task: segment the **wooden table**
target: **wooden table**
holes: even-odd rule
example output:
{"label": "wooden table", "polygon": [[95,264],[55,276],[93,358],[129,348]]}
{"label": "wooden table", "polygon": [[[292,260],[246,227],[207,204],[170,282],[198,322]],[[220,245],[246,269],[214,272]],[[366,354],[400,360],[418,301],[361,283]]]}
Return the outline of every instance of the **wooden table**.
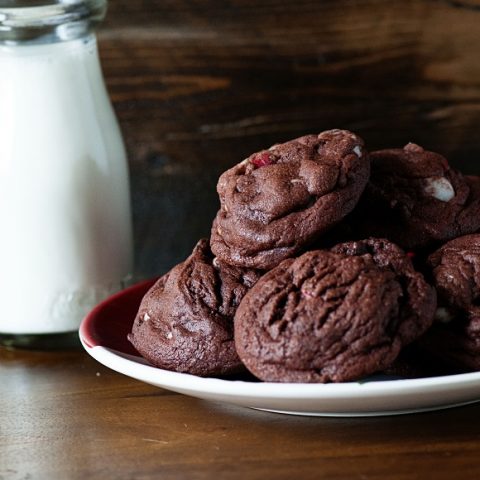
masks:
{"label": "wooden table", "polygon": [[383,418],[321,418],[288,416],[198,400],[152,387],[108,370],[79,350],[59,352],[10,351],[0,348],[0,480],[131,479],[371,479],[478,479],[480,468],[480,404],[436,412]]}
{"label": "wooden table", "polygon": [[[219,173],[254,151],[299,135],[335,127],[352,129],[364,137],[371,150],[415,141],[448,156],[452,163],[468,172],[480,173],[480,13],[478,0],[409,0],[393,2],[382,0],[261,0],[111,0],[107,21],[98,36],[107,85],[124,134],[130,161],[137,261],[136,274],[140,277],[159,275],[187,256],[198,238],[207,234],[218,204],[214,187]],[[80,350],[60,352],[10,351],[0,348],[0,480],[67,479],[324,479],[480,479],[480,404],[439,412],[397,417],[354,419],[316,418],[285,416],[201,401],[148,386],[105,369]]]}

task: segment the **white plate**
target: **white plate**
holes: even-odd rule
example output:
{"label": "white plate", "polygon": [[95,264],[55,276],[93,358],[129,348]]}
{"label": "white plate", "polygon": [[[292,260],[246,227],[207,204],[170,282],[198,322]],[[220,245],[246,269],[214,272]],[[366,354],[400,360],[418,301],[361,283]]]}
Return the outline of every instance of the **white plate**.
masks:
{"label": "white plate", "polygon": [[125,338],[131,326],[139,303],[152,281],[136,285],[109,298],[94,309],[83,321],[80,330],[80,338],[87,352],[99,362],[117,372],[158,387],[203,399],[229,403],[252,408],[290,414],[321,416],[373,416],[409,413],[441,409],[480,401],[480,372],[416,379],[388,379],[372,378],[367,381],[336,384],[305,384],[257,382],[198,377],[164,370],[148,365],[146,361],[137,355]]}

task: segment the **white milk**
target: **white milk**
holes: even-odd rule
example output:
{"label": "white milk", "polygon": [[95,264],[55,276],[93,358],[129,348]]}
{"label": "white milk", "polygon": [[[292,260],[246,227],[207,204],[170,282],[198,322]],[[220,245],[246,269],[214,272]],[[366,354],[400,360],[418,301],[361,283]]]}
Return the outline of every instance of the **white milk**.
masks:
{"label": "white milk", "polygon": [[0,47],[0,334],[60,333],[77,329],[82,318],[97,302],[120,287],[122,281],[132,270],[132,236],[127,165],[121,135],[105,89],[99,63],[95,37],[91,35],[77,40],[47,44]]}

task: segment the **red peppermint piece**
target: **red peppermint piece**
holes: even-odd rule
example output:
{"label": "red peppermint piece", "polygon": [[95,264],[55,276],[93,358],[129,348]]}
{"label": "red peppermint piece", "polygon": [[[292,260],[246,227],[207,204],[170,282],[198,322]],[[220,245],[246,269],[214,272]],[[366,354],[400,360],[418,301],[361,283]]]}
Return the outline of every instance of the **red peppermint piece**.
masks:
{"label": "red peppermint piece", "polygon": [[250,162],[258,168],[269,165],[273,164],[275,159],[274,158],[269,152],[263,151],[265,152],[261,152],[254,155],[250,158]]}

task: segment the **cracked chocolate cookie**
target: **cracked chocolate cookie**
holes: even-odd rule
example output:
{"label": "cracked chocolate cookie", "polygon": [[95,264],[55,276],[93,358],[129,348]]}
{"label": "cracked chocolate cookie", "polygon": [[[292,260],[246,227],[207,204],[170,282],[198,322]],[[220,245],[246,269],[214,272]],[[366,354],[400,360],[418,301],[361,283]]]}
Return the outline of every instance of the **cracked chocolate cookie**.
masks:
{"label": "cracked chocolate cookie", "polygon": [[428,257],[427,263],[432,270],[433,279],[438,293],[443,305],[459,309],[467,309],[473,307],[480,299],[480,234],[473,234],[457,238],[448,242]]}
{"label": "cracked chocolate cookie", "polygon": [[140,354],[152,364],[160,368],[202,376],[225,375],[241,371],[243,367],[235,350],[233,336],[233,317],[237,307],[248,289],[253,286],[261,274],[251,269],[244,269],[226,265],[214,258],[209,249],[208,240],[204,239],[198,242],[190,256],[157,281],[144,297],[141,303],[130,334],[128,338]]}
{"label": "cracked chocolate cookie", "polygon": [[428,264],[431,269],[433,281],[439,295],[439,306],[436,313],[436,321],[434,325],[422,339],[422,346],[446,363],[457,367],[475,370],[480,370],[480,233],[457,238],[447,243],[431,255],[428,259]]}
{"label": "cracked chocolate cookie", "polygon": [[436,153],[428,151],[417,145],[410,143],[402,149],[391,149],[371,152],[371,176],[359,206],[352,216],[354,227],[360,235],[386,237],[406,249],[422,247],[451,239],[461,235],[476,232],[480,227],[480,197],[478,185],[474,178],[465,177],[450,167],[444,157]]}
{"label": "cracked chocolate cookie", "polygon": [[353,256],[362,256],[374,262],[379,268],[392,271],[403,288],[401,319],[399,321],[397,334],[401,336],[403,345],[408,344],[420,337],[432,324],[436,305],[436,291],[425,280],[422,274],[416,271],[409,256],[398,246],[386,239],[376,238],[369,238],[364,240],[347,242],[339,244],[332,248],[332,252]]}
{"label": "cracked chocolate cookie", "polygon": [[240,358],[254,375],[265,381],[284,382],[339,382],[359,379],[390,366],[402,348],[431,323],[435,307],[435,292],[395,248],[386,243],[366,243],[337,248],[347,253],[339,253],[323,250],[308,252],[295,259],[288,259],[263,276],[245,296],[235,315],[235,344]]}
{"label": "cracked chocolate cookie", "polygon": [[315,135],[307,135],[254,154],[221,175],[217,186],[221,207],[213,223],[211,237],[211,248],[215,255],[224,262],[234,265],[268,270],[283,260],[293,256],[338,222],[354,208],[366,184],[369,174],[369,160],[363,141],[356,135],[346,130],[331,130]]}

